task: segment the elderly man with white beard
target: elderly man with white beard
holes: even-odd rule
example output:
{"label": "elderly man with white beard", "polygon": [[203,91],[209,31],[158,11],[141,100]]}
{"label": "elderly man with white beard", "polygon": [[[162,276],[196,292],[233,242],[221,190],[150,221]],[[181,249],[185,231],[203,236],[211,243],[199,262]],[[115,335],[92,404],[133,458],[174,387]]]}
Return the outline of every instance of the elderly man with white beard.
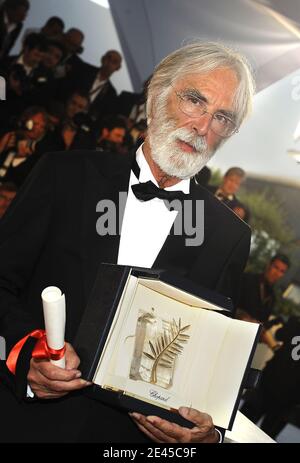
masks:
{"label": "elderly man with white beard", "polygon": [[[250,110],[254,86],[250,69],[245,59],[235,51],[216,43],[195,43],[177,50],[165,58],[157,67],[149,85],[147,102],[148,134],[143,145],[130,156],[93,152],[53,153],[44,156],[2,220],[0,227],[0,243],[2,254],[0,265],[0,336],[5,338],[8,355],[20,339],[43,327],[40,299],[41,290],[49,284],[59,286],[67,298],[66,351],[66,369],[57,368],[47,360],[32,359],[36,341],[33,335],[29,336],[15,359],[9,354],[7,362],[2,361],[0,367],[0,407],[6,417],[4,429],[0,432],[0,442],[132,442],[183,443],[220,442],[220,433],[215,428],[211,417],[198,410],[181,407],[179,413],[194,424],[191,430],[155,416],[144,416],[135,412],[128,415],[125,411],[92,399],[86,394],[91,384],[81,378],[80,361],[72,345],[100,263],[107,262],[167,270],[230,297],[236,302],[240,278],[248,257],[250,238],[250,229],[211,194],[193,181],[193,177],[206,163],[222,143],[236,132]],[[183,228],[178,234],[178,209],[170,207],[173,200],[194,205],[204,204],[203,241],[194,243]],[[112,218],[105,215],[107,204],[115,208]],[[103,217],[115,222],[113,227],[105,227]],[[125,205],[119,204],[120,193],[126,193]],[[29,403],[28,393],[34,397]]]}

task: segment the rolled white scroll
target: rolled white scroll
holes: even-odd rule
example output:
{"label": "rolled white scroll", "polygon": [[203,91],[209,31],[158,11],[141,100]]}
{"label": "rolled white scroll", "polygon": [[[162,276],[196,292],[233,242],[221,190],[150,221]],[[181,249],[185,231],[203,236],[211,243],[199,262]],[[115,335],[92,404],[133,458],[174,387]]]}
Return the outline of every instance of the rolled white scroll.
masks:
{"label": "rolled white scroll", "polygon": [[[42,299],[47,342],[49,349],[59,350],[63,348],[65,344],[64,338],[65,334],[66,309],[65,304],[65,296],[59,288],[51,286],[44,289],[41,295]],[[51,360],[52,363],[61,368],[65,368],[65,355],[60,360]]]}

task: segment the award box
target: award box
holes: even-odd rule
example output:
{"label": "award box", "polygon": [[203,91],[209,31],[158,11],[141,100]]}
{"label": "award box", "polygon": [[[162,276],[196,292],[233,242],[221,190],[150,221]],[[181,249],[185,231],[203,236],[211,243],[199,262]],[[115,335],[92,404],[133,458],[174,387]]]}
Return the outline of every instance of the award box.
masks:
{"label": "award box", "polygon": [[80,366],[83,378],[94,383],[89,392],[91,396],[113,406],[150,415],[156,415],[182,425],[192,425],[177,413],[180,406],[192,407],[212,416],[215,426],[231,430],[243,389],[250,386],[250,378],[254,376],[250,366],[259,336],[260,324],[231,319],[232,304],[230,299],[187,280],[164,271],[108,264],[100,264],[96,280],[75,339],[75,348],[81,360]]}

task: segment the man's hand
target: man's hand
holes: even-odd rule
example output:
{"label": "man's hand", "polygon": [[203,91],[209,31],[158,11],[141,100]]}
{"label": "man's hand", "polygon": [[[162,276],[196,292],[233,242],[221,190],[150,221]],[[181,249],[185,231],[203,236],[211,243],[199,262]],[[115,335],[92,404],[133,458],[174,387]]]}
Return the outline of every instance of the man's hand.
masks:
{"label": "man's hand", "polygon": [[184,427],[160,418],[156,416],[146,416],[136,413],[131,413],[130,415],[141,431],[145,433],[152,441],[159,443],[218,443],[220,437],[213,424],[212,419],[208,414],[200,412],[198,410],[185,407],[179,407],[179,413],[185,418],[196,425],[191,429]]}
{"label": "man's hand", "polygon": [[16,144],[16,133],[14,132],[7,132],[0,140],[0,153],[1,153],[5,150],[7,150],[11,148],[14,148]]}
{"label": "man's hand", "polygon": [[65,355],[66,359],[66,370],[53,365],[49,360],[39,360],[31,359],[29,372],[27,377],[28,383],[36,396],[41,399],[56,399],[65,396],[71,391],[78,390],[90,385],[92,384],[80,378],[81,372],[77,369],[80,363],[80,360],[73,348],[69,343],[66,343],[66,351]]}

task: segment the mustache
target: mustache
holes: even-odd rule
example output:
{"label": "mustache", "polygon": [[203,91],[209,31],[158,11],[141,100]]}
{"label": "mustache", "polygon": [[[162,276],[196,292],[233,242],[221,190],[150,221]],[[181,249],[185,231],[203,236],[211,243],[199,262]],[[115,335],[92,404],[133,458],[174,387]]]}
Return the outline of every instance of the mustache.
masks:
{"label": "mustache", "polygon": [[173,141],[174,140],[179,139],[184,142],[187,143],[194,148],[195,151],[198,152],[203,153],[203,152],[208,150],[207,144],[205,138],[194,133],[186,129],[180,128],[181,129],[174,130],[172,134]]}

